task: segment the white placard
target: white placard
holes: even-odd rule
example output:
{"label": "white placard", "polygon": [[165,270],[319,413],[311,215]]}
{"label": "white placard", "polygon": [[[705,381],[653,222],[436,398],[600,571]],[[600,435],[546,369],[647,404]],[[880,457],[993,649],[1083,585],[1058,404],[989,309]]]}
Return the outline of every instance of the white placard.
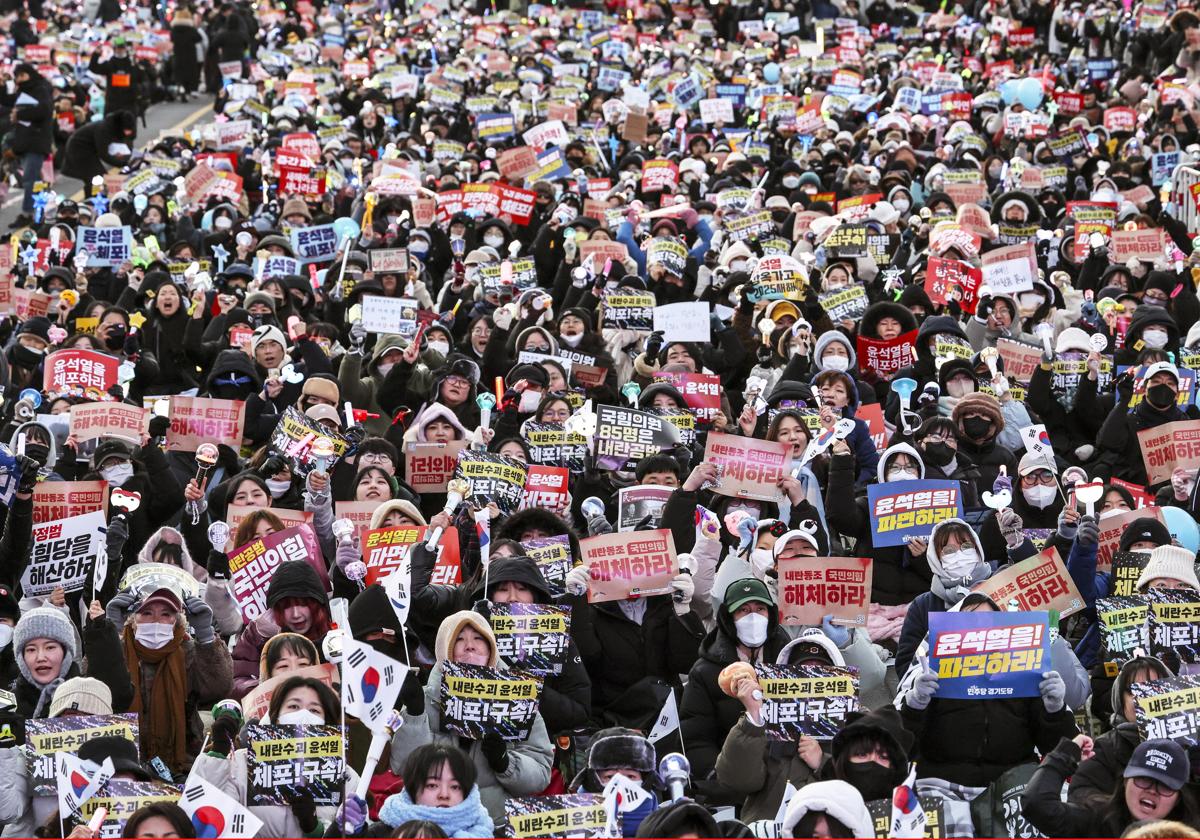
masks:
{"label": "white placard", "polygon": [[708,343],[711,339],[711,327],[709,319],[709,308],[707,302],[683,302],[655,307],[653,317],[653,330],[663,332],[665,342],[682,341]]}
{"label": "white placard", "polygon": [[719,122],[732,123],[734,119],[733,104],[731,100],[719,98],[703,99],[699,104],[701,117],[704,123],[709,124]]}
{"label": "white placard", "polygon": [[367,295],[362,298],[362,322],[365,329],[373,333],[402,333],[403,321],[415,322],[417,301],[406,298],[396,298],[374,295]]}

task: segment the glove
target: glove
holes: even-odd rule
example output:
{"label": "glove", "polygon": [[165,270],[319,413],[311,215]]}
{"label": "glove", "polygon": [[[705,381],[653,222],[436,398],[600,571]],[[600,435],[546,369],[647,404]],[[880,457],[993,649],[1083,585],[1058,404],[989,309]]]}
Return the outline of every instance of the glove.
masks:
{"label": "glove", "polygon": [[1023,520],[1012,508],[1003,508],[997,514],[997,523],[1009,549],[1016,549],[1023,543],[1024,537],[1022,533],[1023,525]]}
{"label": "glove", "polygon": [[315,800],[304,786],[298,788],[297,798],[291,802],[291,809],[293,814],[297,819],[302,832],[306,835],[314,833],[318,824]]}
{"label": "glove", "polygon": [[578,247],[577,243],[573,237],[564,237],[563,247],[564,257],[569,264],[574,262]]}
{"label": "glove", "polygon": [[504,306],[498,308],[493,314],[492,318],[493,322],[497,329],[506,330],[510,328],[514,319],[514,314],[511,308]]}
{"label": "glove", "polygon": [[140,600],[133,590],[125,590],[114,596],[107,604],[105,610],[106,617],[118,628],[123,626],[126,614]]}
{"label": "glove", "polygon": [[661,331],[654,331],[647,340],[645,347],[645,354],[648,359],[652,359],[657,356],[662,348],[664,340],[664,333]]}
{"label": "glove", "polygon": [[[125,516],[119,515],[112,518],[108,524],[106,534],[106,545],[107,557],[116,558],[120,557],[124,545],[128,538],[128,524]],[[95,585],[98,590],[102,586],[104,581],[96,580]]]}
{"label": "glove", "polygon": [[680,616],[685,615],[690,609],[690,603],[695,590],[695,585],[691,574],[681,572],[671,580],[672,597],[676,614]]}
{"label": "glove", "polygon": [[399,697],[403,709],[409,714],[415,717],[423,714],[425,710],[425,696],[422,686],[415,670],[410,670],[405,679]]}
{"label": "glove", "polygon": [[215,639],[213,611],[210,606],[197,596],[190,596],[184,600],[184,609],[190,626],[195,634],[196,642],[201,645],[211,644]]}
{"label": "glove", "polygon": [[365,825],[368,814],[367,803],[356,795],[350,794],[340,807],[337,816],[337,824],[342,826],[346,835],[353,835],[362,830]]}
{"label": "glove", "polygon": [[1076,541],[1082,547],[1088,547],[1098,544],[1099,532],[1098,523],[1094,517],[1088,516],[1083,516],[1079,522],[1076,531]]}
{"label": "glove", "polygon": [[927,708],[938,688],[938,682],[935,674],[926,667],[917,677],[913,685],[905,695],[905,703],[911,708],[919,711]]}
{"label": "glove", "polygon": [[1066,689],[1065,682],[1057,671],[1051,671],[1043,673],[1043,678],[1039,684],[1039,692],[1043,700],[1045,708],[1048,713],[1053,714],[1063,710],[1065,706],[1065,695]]}
{"label": "glove", "polygon": [[335,562],[344,575],[349,564],[358,561],[362,559],[362,553],[357,536],[354,536],[337,545]]}
{"label": "glove", "polygon": [[208,554],[207,571],[210,578],[217,578],[228,580],[230,576],[229,558],[225,553],[212,548]]}
{"label": "glove", "polygon": [[1057,533],[1064,539],[1069,541],[1075,539],[1078,527],[1078,524],[1072,524],[1065,521],[1064,515],[1060,513],[1057,526]]}
{"label": "glove", "polygon": [[40,465],[37,461],[24,455],[15,455],[20,475],[16,492],[22,494],[32,494],[37,481]]}
{"label": "glove", "polygon": [[240,730],[242,721],[235,715],[227,713],[215,718],[210,731],[210,744],[209,753],[222,757],[226,757],[234,750],[235,742]]}
{"label": "glove", "polygon": [[603,514],[598,514],[587,519],[588,535],[593,536],[613,533],[613,527]]}
{"label": "glove", "polygon": [[565,578],[565,588],[568,593],[575,596],[582,596],[587,593],[590,582],[590,575],[588,567],[582,564],[571,569],[567,574]]}
{"label": "glove", "polygon": [[822,618],[820,627],[822,631],[839,649],[843,649],[849,645],[851,641],[851,629],[833,623],[832,619],[832,615],[827,615]]}
{"label": "glove", "polygon": [[509,765],[506,744],[499,736],[493,733],[488,733],[480,742],[482,752],[492,770],[499,775],[507,771]]}
{"label": "glove", "polygon": [[351,352],[361,353],[367,337],[367,332],[361,320],[355,320],[348,331],[348,337],[351,347]]}
{"label": "glove", "polygon": [[170,428],[170,421],[169,417],[155,416],[149,421],[148,434],[150,438],[156,438],[165,436]]}
{"label": "glove", "polygon": [[725,329],[725,324],[717,313],[711,311],[710,316],[710,334],[714,337],[716,336]]}
{"label": "glove", "polygon": [[127,336],[124,345],[124,352],[127,357],[137,356],[140,352],[140,340],[138,336],[132,334]]}

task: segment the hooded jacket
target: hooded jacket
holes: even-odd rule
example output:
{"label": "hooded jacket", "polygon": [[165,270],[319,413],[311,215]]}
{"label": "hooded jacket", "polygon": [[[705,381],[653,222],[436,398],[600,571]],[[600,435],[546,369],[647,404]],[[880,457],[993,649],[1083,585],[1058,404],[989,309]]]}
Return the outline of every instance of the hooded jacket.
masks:
{"label": "hooded jacket", "polygon": [[163,526],[152,534],[138,554],[138,563],[158,562],[154,560],[155,552],[169,531],[177,537],[180,548],[180,567],[186,572],[194,577],[203,589],[203,599],[213,611],[215,627],[219,636],[230,637],[242,629],[243,622],[240,610],[229,589],[229,581],[209,577],[205,568],[193,561],[186,540],[177,530],[168,526]]}
{"label": "hooded jacket", "polygon": [[381,416],[367,419],[362,424],[369,435],[384,436],[391,424],[391,419],[377,400],[377,390],[385,378],[379,369],[379,364],[385,354],[391,349],[403,350],[408,343],[402,336],[395,334],[384,334],[379,337],[372,349],[364,376],[363,365],[364,355],[360,352],[349,352],[344,355],[338,371],[338,380],[343,400],[351,402],[355,407]]}
{"label": "hooded jacket", "polygon": [[411,439],[417,442],[428,442],[426,427],[436,420],[441,420],[447,422],[459,432],[459,439],[465,439],[469,436],[469,432],[452,410],[439,402],[428,403],[412,423],[406,437],[411,435]]}
{"label": "hooded jacket", "polygon": [[[926,384],[939,381],[933,351],[927,346],[929,338],[938,334],[949,334],[968,341],[968,337],[957,319],[946,315],[927,317],[920,325],[916,342],[917,359],[915,363],[896,372],[892,379],[911,378],[917,382],[914,397],[921,392]],[[888,398],[885,410],[885,416],[889,423],[897,425],[899,416],[899,397],[893,391]]]}
{"label": "hooded jacket", "polygon": [[[847,405],[841,411],[841,416],[853,420],[855,427],[845,441],[853,452],[857,469],[857,481],[862,484],[870,483],[880,458],[876,449],[867,423],[855,416],[860,404],[860,397],[856,380],[848,373],[838,372],[844,384],[848,397]],[[819,397],[815,381],[819,373],[814,376],[812,384],[814,397]]]}

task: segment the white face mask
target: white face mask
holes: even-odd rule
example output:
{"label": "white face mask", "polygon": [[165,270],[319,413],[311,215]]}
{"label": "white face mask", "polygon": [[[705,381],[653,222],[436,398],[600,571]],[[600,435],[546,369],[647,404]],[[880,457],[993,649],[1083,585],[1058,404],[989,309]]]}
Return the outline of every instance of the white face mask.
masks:
{"label": "white face mask", "polygon": [[797,188],[800,184],[800,180],[799,176],[793,176],[789,175],[784,177],[782,180],[782,185],[789,190]]}
{"label": "white face mask", "polygon": [[1157,329],[1146,329],[1142,335],[1142,339],[1146,346],[1153,349],[1160,349],[1167,345],[1168,335],[1166,331]]}
{"label": "white face mask", "polygon": [[483,237],[484,244],[491,247],[496,248],[502,247],[504,243],[504,239],[503,235],[495,234],[488,234]]}
{"label": "white face mask", "polygon": [[902,215],[906,213],[910,208],[910,202],[903,199],[898,199],[892,202],[895,209]]}
{"label": "white face mask", "polygon": [[841,372],[845,372],[849,367],[849,359],[844,356],[833,355],[822,358],[822,365],[824,369]]}
{"label": "white face mask", "polygon": [[743,259],[738,259],[730,262],[729,269],[732,272],[736,272],[745,271],[747,268],[747,261]]}
{"label": "white face mask", "polygon": [[377,366],[379,371],[382,376],[386,377],[389,371],[394,367],[394,363],[388,362],[386,363],[381,363]]}
{"label": "white face mask", "polygon": [[1042,509],[1050,505],[1053,501],[1056,495],[1056,491],[1054,487],[1039,484],[1031,488],[1023,488],[1022,492],[1026,501],[1035,508]]}
{"label": "white face mask", "polygon": [[958,551],[941,555],[941,562],[943,569],[948,577],[957,579],[967,577],[979,562],[979,557],[974,548],[964,547]]}
{"label": "white face mask", "polygon": [[898,470],[889,470],[886,475],[887,481],[895,481],[914,480],[918,479],[918,474],[914,471],[896,469]]}
{"label": "white face mask", "polygon": [[574,348],[580,344],[585,334],[581,333],[574,335],[560,334],[559,339],[560,337],[561,342],[567,346]]}
{"label": "white face mask", "polygon": [[7,647],[11,642],[13,637],[14,629],[13,627],[6,624],[0,624],[0,649]]}
{"label": "white face mask", "polygon": [[530,390],[526,390],[521,393],[518,409],[520,413],[530,413],[536,410],[543,396],[540,392]]}
{"label": "white face mask", "polygon": [[232,220],[224,215],[216,218],[213,223],[216,230],[224,231],[232,228]]}
{"label": "white face mask", "polygon": [[744,645],[750,648],[757,648],[762,646],[767,638],[769,621],[766,615],[755,613],[750,613],[735,621],[735,627],[739,641]]}
{"label": "white face mask", "polygon": [[751,551],[750,560],[751,569],[755,577],[761,580],[766,578],[766,572],[774,568],[774,562],[772,550],[768,548],[756,548]]}
{"label": "white face mask", "polygon": [[1127,509],[1116,507],[1100,512],[1097,519],[1101,520],[1127,512]]}
{"label": "white face mask", "polygon": [[143,623],[135,625],[135,640],[144,647],[153,650],[160,649],[172,641],[175,633],[175,624],[154,623]]}
{"label": "white face mask", "polygon": [[134,475],[134,469],[131,463],[126,462],[99,470],[101,475],[110,487],[120,487]]}
{"label": "white face mask", "polygon": [[282,725],[324,725],[325,719],[308,709],[301,709],[299,710],[291,711],[281,714],[276,722]]}
{"label": "white face mask", "polygon": [[272,497],[277,499],[284,495],[291,487],[291,481],[287,480],[265,479],[265,482]]}
{"label": "white face mask", "polygon": [[444,356],[449,355],[450,347],[448,343],[443,341],[429,341],[427,344],[427,348]]}

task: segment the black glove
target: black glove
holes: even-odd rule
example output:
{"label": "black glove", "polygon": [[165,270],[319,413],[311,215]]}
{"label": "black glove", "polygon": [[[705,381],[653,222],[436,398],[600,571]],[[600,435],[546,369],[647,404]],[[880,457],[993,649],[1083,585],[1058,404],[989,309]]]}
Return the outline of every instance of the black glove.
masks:
{"label": "black glove", "polygon": [[169,417],[155,416],[150,420],[148,432],[150,438],[157,438],[165,436],[170,428],[170,421]]}
{"label": "black glove", "polygon": [[366,430],[360,423],[347,428],[342,434],[350,443],[352,448],[356,448],[366,438]]}
{"label": "black glove", "polygon": [[406,677],[400,693],[400,699],[403,709],[413,716],[421,716],[425,710],[425,696],[419,679],[415,671],[410,670]]}
{"label": "black glove", "polygon": [[664,339],[664,333],[661,331],[652,332],[645,345],[645,354],[648,359],[652,359],[658,355],[663,345]]}
{"label": "black glove", "polygon": [[138,336],[132,334],[127,336],[124,345],[124,354],[131,357],[140,354],[140,340]]}
{"label": "black glove", "polygon": [[509,765],[506,742],[494,733],[488,733],[481,741],[481,751],[493,771],[498,774],[506,772]]}
{"label": "black glove", "polygon": [[209,751],[227,757],[234,749],[234,744],[241,727],[241,721],[235,716],[231,714],[226,714],[216,718],[212,724]]}
{"label": "black glove", "polygon": [[719,316],[716,312],[710,312],[710,334],[714,337],[724,330],[726,326]]}
{"label": "black glove", "polygon": [[230,576],[230,570],[229,559],[226,554],[215,549],[211,549],[208,556],[207,571],[210,577],[228,580]]}
{"label": "black glove", "polygon": [[291,809],[305,835],[313,833],[317,827],[316,805],[312,796],[306,788],[300,788],[297,798],[292,801]]}
{"label": "black glove", "polygon": [[16,492],[22,494],[32,494],[36,483],[40,466],[37,461],[24,455],[15,455],[20,475]]}

